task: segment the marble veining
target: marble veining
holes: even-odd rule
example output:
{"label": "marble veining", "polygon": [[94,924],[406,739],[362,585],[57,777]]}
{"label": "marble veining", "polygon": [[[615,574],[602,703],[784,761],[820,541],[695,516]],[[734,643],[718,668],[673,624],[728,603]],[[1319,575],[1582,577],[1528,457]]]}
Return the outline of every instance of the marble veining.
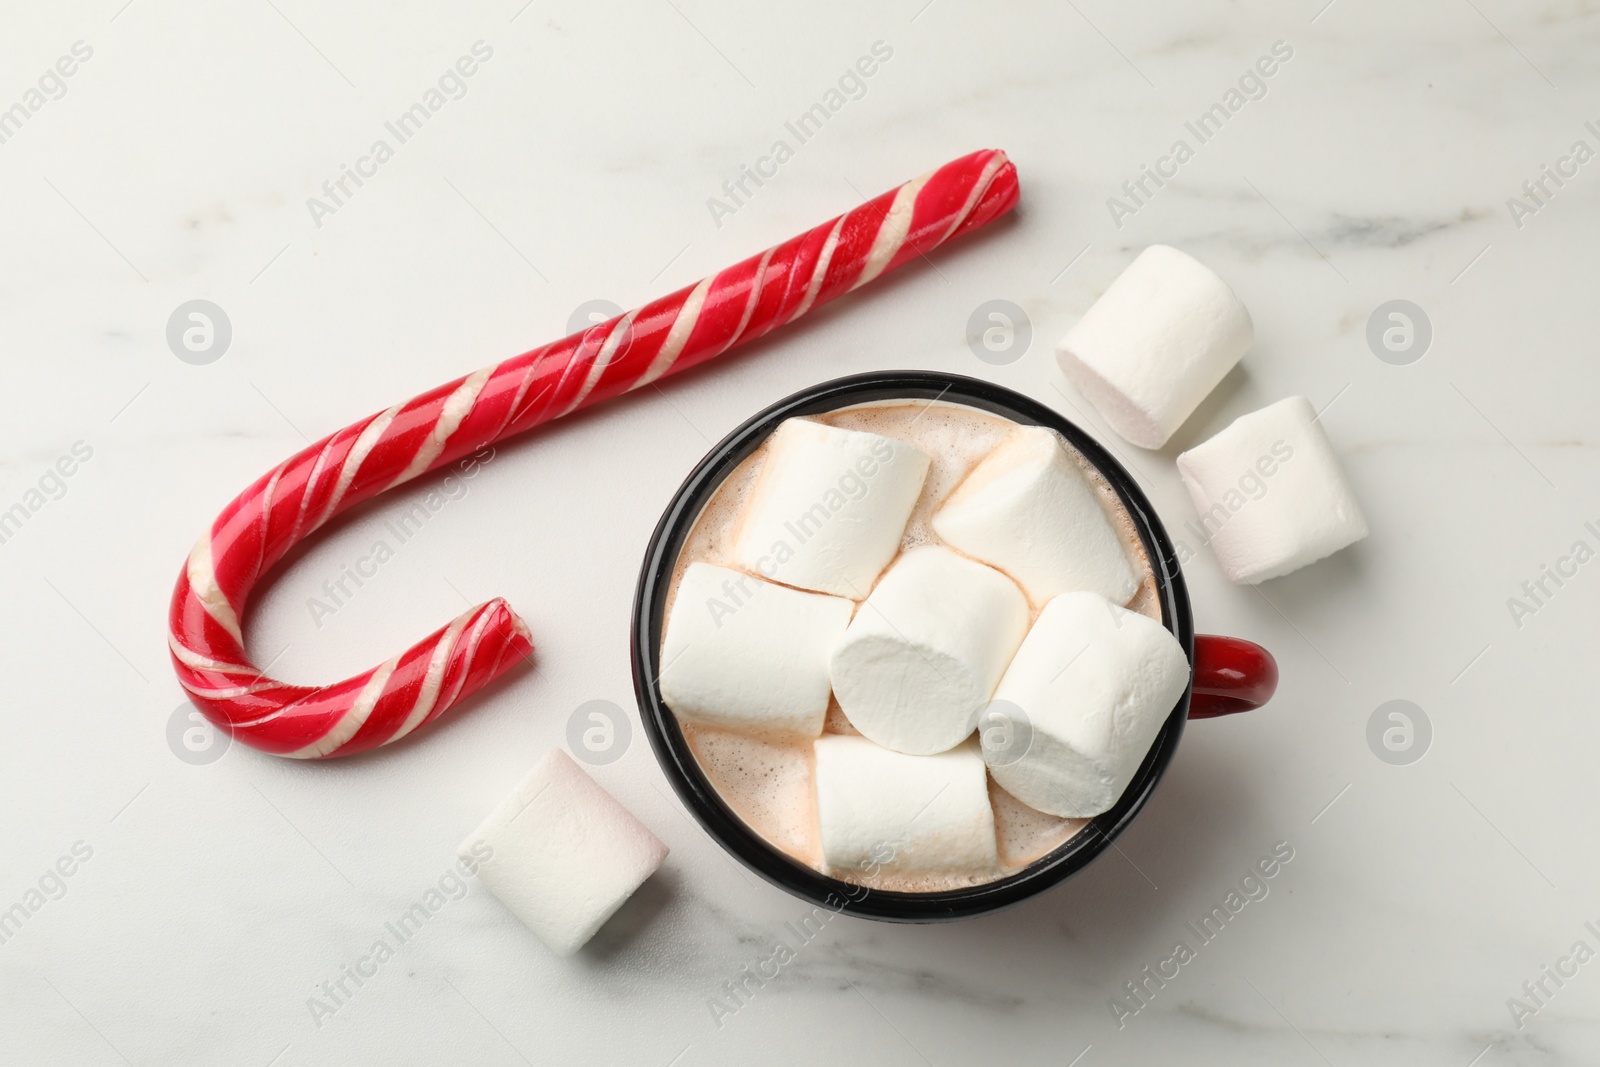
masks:
{"label": "marble veining", "polygon": [[[781,9],[694,0],[630,8],[510,3],[190,6],[113,0],[11,12],[0,45],[0,395],[0,503],[28,514],[0,531],[9,741],[0,760],[0,1058],[9,1063],[255,1064],[418,1063],[816,1063],[1587,1065],[1600,1061],[1600,964],[1583,964],[1522,1017],[1511,1003],[1600,918],[1591,711],[1600,569],[1580,564],[1522,617],[1506,603],[1600,518],[1594,296],[1600,167],[1588,163],[1520,218],[1507,203],[1598,121],[1594,0],[1402,4],[908,2]],[[1036,396],[1106,440],[1104,424],[1054,369],[1052,345],[1142,246],[1173,243],[1210,262],[1250,305],[1258,339],[1242,365],[1159,454],[1109,439],[1174,531],[1194,516],[1171,457],[1251,409],[1295,393],[1311,396],[1372,520],[1372,537],[1332,559],[1254,590],[1229,585],[1203,547],[1185,567],[1199,629],[1261,640],[1279,656],[1283,688],[1267,710],[1189,726],[1177,760],[1145,812],[1106,855],[1070,883],[994,917],[917,929],[836,917],[800,936],[809,907],[739,868],[685,815],[635,724],[625,753],[590,771],[674,849],[665,867],[577,958],[554,959],[475,881],[322,1020],[306,1005],[453,861],[455,844],[595,699],[634,714],[624,638],[643,546],[673,489],[712,443],[766,403],[825,378],[890,366],[981,376]],[[332,524],[271,579],[251,619],[252,651],[295,680],[343,678],[487,597],[504,594],[530,622],[536,658],[448,721],[372,757],[298,767],[208,737],[190,718],[166,659],[164,609],[184,553],[227,499],[306,442],[415,393],[559,336],[588,301],[634,306],[732,263],[951,157],[981,147],[1005,148],[1022,176],[1019,217],[894,275],[736,357],[505,445],[489,469],[324,619],[306,613],[323,582],[371,550],[389,503]],[[895,56],[732,215],[716,216],[706,201],[877,39]],[[476,40],[495,57],[331,218],[306,204]],[[1277,841],[1293,842],[1294,865],[1129,1019],[1110,1007]],[[1107,205],[1280,39],[1295,55],[1175,176],[1117,220]],[[1369,317],[1395,298],[1421,306],[1434,335],[1422,359],[1396,366],[1368,347]],[[967,339],[974,310],[1001,297],[1030,316],[1031,344],[1010,364],[979,361]],[[1422,759],[1385,761],[1371,723],[1390,700],[1408,700],[1428,717]],[[222,309],[232,338],[216,358],[181,359],[181,307],[197,299]],[[726,985],[773,957],[782,941],[793,956],[739,1000]],[[81,440],[94,454],[60,482],[40,479]],[[81,41],[94,52],[67,77],[38,79]],[[76,844],[94,858],[56,875]]]}

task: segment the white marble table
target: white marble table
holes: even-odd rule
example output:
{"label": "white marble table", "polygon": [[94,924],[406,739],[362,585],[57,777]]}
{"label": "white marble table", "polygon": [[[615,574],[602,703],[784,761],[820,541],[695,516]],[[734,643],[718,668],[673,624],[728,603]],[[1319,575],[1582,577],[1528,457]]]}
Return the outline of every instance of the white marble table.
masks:
{"label": "white marble table", "polygon": [[[593,6],[555,0],[341,5],[98,0],[4,14],[0,125],[0,511],[23,506],[0,549],[6,679],[0,908],[24,907],[0,950],[0,1058],[13,1064],[818,1063],[1592,1064],[1600,1057],[1600,963],[1569,960],[1576,941],[1600,950],[1593,668],[1600,562],[1564,563],[1578,541],[1600,549],[1595,278],[1600,164],[1570,157],[1576,140],[1600,150],[1596,11],[1558,0],[1429,2],[975,4],[961,0],[782,8],[688,0]],[[1294,392],[1311,397],[1355,480],[1375,532],[1350,552],[1257,590],[1228,585],[1205,550],[1187,568],[1200,628],[1259,639],[1278,654],[1284,683],[1270,711],[1192,726],[1168,778],[1119,849],[1058,890],[983,920],[918,929],[839,918],[719,1027],[709,1003],[806,908],[728,861],[672,797],[643,737],[595,775],[673,847],[669,864],[583,954],[556,960],[477,884],[442,908],[330,1014],[307,1006],[445,874],[457,842],[592,699],[633,709],[625,640],[635,570],[660,508],[709,443],[776,397],[828,377],[892,366],[982,375],[1056,405],[1121,452],[1174,529],[1193,515],[1171,457],[1246,411]],[[475,600],[504,593],[534,627],[538,661],[415,742],[362,759],[307,766],[235,747],[207,764],[189,750],[164,642],[164,606],[184,552],[231,494],[296,448],[370,411],[557,335],[585,301],[637,304],[768,245],[948,158],[985,145],[1010,151],[1025,190],[1017,218],[727,361],[501,448],[492,466],[330,614],[307,604],[374,546],[399,500],[361,513],[315,541],[257,602],[251,651],[292,681],[327,681],[379,661]],[[1051,346],[1138,248],[1175,243],[1218,268],[1254,311],[1258,340],[1243,365],[1159,455],[1120,444],[1055,370]],[[965,340],[972,309],[998,297],[1026,309],[1034,339],[1015,363],[980,363]],[[1367,346],[1368,316],[1394,298],[1424,308],[1434,339],[1421,360],[1392,366]],[[220,359],[190,364],[168,349],[168,316],[195,298],[223,308],[232,336]],[[1424,759],[1394,766],[1368,746],[1374,710],[1397,698],[1420,706],[1432,728]],[[1187,931],[1280,841],[1295,857],[1210,944]],[[1293,54],[1204,144],[1186,128],[1280,40]],[[493,52],[404,144],[386,128],[480,40]],[[893,55],[802,144],[786,129],[878,42]],[[1120,1026],[1110,1002],[1182,939],[1196,956]],[[736,205],[721,190],[782,138],[793,154]],[[1135,203],[1121,190],[1184,138],[1194,153]],[[370,175],[322,210],[307,205],[345,165]]]}

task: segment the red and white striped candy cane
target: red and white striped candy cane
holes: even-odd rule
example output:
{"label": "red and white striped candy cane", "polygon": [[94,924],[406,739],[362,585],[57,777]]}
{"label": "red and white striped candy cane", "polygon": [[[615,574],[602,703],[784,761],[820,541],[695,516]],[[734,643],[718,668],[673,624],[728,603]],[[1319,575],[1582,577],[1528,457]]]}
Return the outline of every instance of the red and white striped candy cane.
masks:
{"label": "red and white striped candy cane", "polygon": [[757,256],[609,322],[461,378],[347,427],[306,448],[260,478],[226,508],[192,550],[176,584],[169,612],[170,647],[180,683],[211,721],[251,747],[300,759],[353,754],[397,740],[433,720],[525,658],[533,650],[526,626],[503,599],[489,600],[385,663],[344,681],[318,687],[288,685],[263,676],[246,656],[240,622],[253,586],[289,549],[341,511],[420,475],[459,460],[485,445],[721,355],[1007,212],[1019,199],[1016,171],[1000,151],[986,150],[962,157]]}

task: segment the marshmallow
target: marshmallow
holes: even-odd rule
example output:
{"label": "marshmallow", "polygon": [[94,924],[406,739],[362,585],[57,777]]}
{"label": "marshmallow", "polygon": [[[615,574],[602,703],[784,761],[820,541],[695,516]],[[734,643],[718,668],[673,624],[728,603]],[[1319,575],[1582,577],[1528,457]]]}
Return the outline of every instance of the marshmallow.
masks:
{"label": "marshmallow", "polygon": [[1087,591],[1059,595],[1045,607],[1016,654],[995,693],[995,704],[1006,708],[1027,736],[1020,745],[1012,738],[992,748],[984,731],[985,758],[997,783],[1016,798],[1039,811],[1063,817],[1090,818],[1111,809],[1126,788],[1189,682],[1190,666],[1177,639],[1159,623]]}
{"label": "marshmallow", "polygon": [[459,856],[480,862],[479,874],[486,887],[554,952],[564,956],[576,952],[660,865],[669,849],[562,751],[552,749],[459,847]]}
{"label": "marshmallow", "polygon": [[661,652],[661,693],[666,704],[681,718],[723,728],[764,735],[796,735],[809,739],[821,734],[830,696],[829,657],[846,630],[855,606],[851,600],[776,585],[735,570],[696,561],[687,568],[678,587]]}
{"label": "marshmallow", "polygon": [[1210,543],[1227,577],[1234,582],[1252,584],[1287,574],[1368,536],[1368,524],[1310,402],[1305,397],[1292,397],[1243,416],[1215,436],[1177,457],[1177,466],[1197,510],[1202,538]]}
{"label": "marshmallow", "polygon": [[1094,488],[1054,432],[1042,427],[1020,427],[978,465],[932,517],[933,530],[948,544],[1001,570],[1018,582],[1033,602],[1041,604],[1061,592],[1079,590],[1098,592],[1119,605],[1127,603],[1139,585],[1122,543]]}
{"label": "marshmallow", "polygon": [[893,565],[859,609],[831,659],[833,690],[847,719],[866,737],[898,752],[925,755],[953,748],[974,730],[975,719],[1026,633],[1029,617],[1028,602],[1014,583],[1002,573],[941,546],[927,545],[908,550]]}
{"label": "marshmallow", "polygon": [[1169,246],[1151,245],[1132,262],[1060,342],[1057,355],[1064,373],[1121,436],[1143,448],[1160,448],[1251,346],[1254,328],[1247,309],[1222,279],[1194,258]]}
{"label": "marshmallow", "polygon": [[995,822],[989,801],[984,762],[972,744],[927,757],[892,752],[860,737],[829,734],[815,741],[817,804],[825,870],[831,874],[881,869],[903,874],[987,871],[998,866]]}
{"label": "marshmallow", "polygon": [[930,466],[930,457],[907,443],[877,434],[832,427],[804,419],[788,419],[780,425],[766,445],[767,453],[735,541],[735,560],[744,569],[784,584],[859,600],[868,594],[874,581],[894,557]]}

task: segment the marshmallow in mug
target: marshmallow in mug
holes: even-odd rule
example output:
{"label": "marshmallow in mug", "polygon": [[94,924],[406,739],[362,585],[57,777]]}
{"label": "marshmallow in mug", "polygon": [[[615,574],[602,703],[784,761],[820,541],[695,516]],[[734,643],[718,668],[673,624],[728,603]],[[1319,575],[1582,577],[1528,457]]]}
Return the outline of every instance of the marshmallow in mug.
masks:
{"label": "marshmallow in mug", "polygon": [[933,516],[932,525],[939,537],[957,549],[997,568],[1016,580],[1035,604],[1041,604],[1062,592],[1081,589],[1096,592],[1119,604],[1126,604],[1137,589],[1137,579],[1119,536],[1091,484],[1055,434],[1044,427],[1020,427],[981,461]]}
{"label": "marshmallow in mug", "polygon": [[867,595],[877,577],[895,556],[932,461],[928,455],[907,443],[870,432],[837,428],[798,417],[785,420],[770,437],[765,459],[736,538],[734,560],[747,571],[802,589],[859,599]]}
{"label": "marshmallow in mug", "polygon": [[891,567],[859,609],[831,658],[832,688],[846,717],[865,737],[896,751],[919,755],[942,752],[957,745],[973,731],[978,712],[987,701],[1028,628],[1029,610],[1026,598],[1012,580],[996,570],[942,546],[926,545],[907,550]]}
{"label": "marshmallow in mug", "polygon": [[1250,314],[1225,281],[1199,261],[1170,246],[1151,245],[1132,262],[1058,344],[1058,359],[1064,373],[1120,435],[1138,447],[1160,448],[1246,352],[1254,339]]}
{"label": "marshmallow in mug", "polygon": [[669,850],[656,836],[562,751],[550,750],[458,848],[462,859],[480,859],[479,880],[555,953],[569,956],[586,943],[663,861]]}
{"label": "marshmallow in mug", "polygon": [[855,606],[850,600],[769,583],[742,572],[697,561],[684,570],[667,624],[661,652],[660,686],[663,700],[682,719],[758,735],[795,735],[809,739],[822,733],[830,695],[829,656],[844,634]]}
{"label": "marshmallow in mug", "polygon": [[1253,584],[1287,574],[1368,536],[1368,525],[1346,476],[1309,399],[1296,395],[1240,417],[1218,434],[1177,457],[1177,467],[1224,573],[1232,582]]}
{"label": "marshmallow in mug", "polygon": [[991,774],[1002,788],[1032,808],[1062,817],[1091,818],[1111,809],[1130,782],[1190,680],[1189,663],[1177,638],[1157,621],[1119,606],[1092,592],[1062,593],[1046,605],[1011,662],[994,695],[995,705],[1019,709],[1011,713],[1027,736],[1021,747],[1009,735],[995,745],[987,734],[981,735]]}
{"label": "marshmallow in mug", "polygon": [[825,735],[814,742],[819,824],[824,863],[828,873],[858,873],[878,867],[901,874],[935,874],[989,871],[998,865],[995,822],[988,794],[984,762],[972,743],[935,755],[917,756],[890,751],[861,736]]}

